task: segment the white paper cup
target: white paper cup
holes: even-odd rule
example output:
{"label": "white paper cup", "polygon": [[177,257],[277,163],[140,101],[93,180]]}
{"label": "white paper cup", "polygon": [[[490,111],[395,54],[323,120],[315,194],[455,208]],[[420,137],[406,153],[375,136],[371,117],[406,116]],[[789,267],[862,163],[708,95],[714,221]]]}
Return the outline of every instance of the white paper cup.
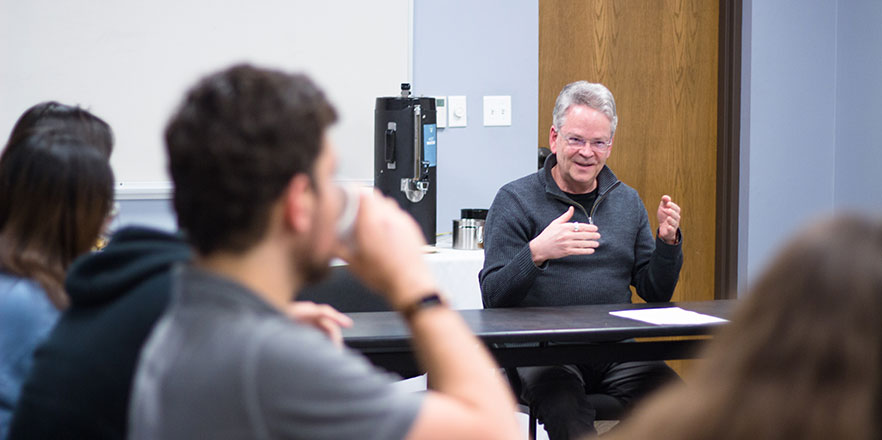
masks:
{"label": "white paper cup", "polygon": [[337,235],[340,242],[351,247],[355,242],[355,226],[360,203],[360,196],[361,192],[358,187],[348,185],[341,187],[343,196],[342,199],[342,207],[340,215],[337,221]]}

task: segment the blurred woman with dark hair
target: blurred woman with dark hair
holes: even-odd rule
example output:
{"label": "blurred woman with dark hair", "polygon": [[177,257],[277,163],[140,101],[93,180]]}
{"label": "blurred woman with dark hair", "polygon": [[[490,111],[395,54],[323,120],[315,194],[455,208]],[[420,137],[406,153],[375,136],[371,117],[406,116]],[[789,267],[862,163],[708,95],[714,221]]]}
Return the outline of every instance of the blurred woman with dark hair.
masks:
{"label": "blurred woman with dark hair", "polygon": [[866,440],[882,438],[882,287],[882,221],[851,217],[843,217],[810,227],[795,237],[768,269],[738,307],[730,325],[726,326],[708,347],[706,359],[691,378],[646,402],[621,426],[610,432],[610,438],[699,440],[838,439]]}
{"label": "blurred woman with dark hair", "polygon": [[113,175],[108,161],[112,148],[112,135],[109,125],[85,110],[48,101],[32,107],[21,116],[14,127],[0,159],[0,439],[4,438],[20,387],[29,367],[35,347],[45,338],[58,316],[68,303],[63,284],[66,269],[76,257],[88,251],[95,243],[113,203]]}

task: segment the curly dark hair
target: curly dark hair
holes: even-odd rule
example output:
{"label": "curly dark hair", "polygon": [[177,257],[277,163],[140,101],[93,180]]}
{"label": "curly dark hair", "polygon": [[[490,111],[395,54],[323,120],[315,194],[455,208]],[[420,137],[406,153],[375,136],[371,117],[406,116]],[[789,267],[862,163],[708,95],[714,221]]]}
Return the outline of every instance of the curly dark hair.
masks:
{"label": "curly dark hair", "polygon": [[337,120],[336,112],[321,90],[304,74],[292,74],[245,65],[237,65],[202,79],[187,95],[183,103],[168,125],[165,136],[169,158],[169,170],[175,186],[174,201],[179,226],[199,253],[205,255],[220,251],[238,253],[246,250],[265,233],[271,206],[282,194],[292,177],[302,173],[311,176],[321,150],[325,129]]}

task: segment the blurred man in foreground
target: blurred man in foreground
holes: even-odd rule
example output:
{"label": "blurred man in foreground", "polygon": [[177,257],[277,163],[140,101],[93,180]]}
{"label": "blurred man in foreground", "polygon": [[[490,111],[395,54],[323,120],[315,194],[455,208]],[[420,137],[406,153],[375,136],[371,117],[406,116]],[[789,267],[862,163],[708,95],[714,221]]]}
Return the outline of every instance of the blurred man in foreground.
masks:
{"label": "blurred man in foreground", "polygon": [[[332,182],[336,159],[326,131],[337,115],[322,93],[307,77],[245,66],[237,66],[205,78],[191,90],[167,128],[166,136],[178,223],[195,249],[195,263],[178,268],[171,305],[155,328],[141,356],[135,381],[129,433],[133,439],[254,438],[349,439],[514,438],[517,434],[513,399],[486,351],[455,312],[448,309],[421,256],[422,234],[414,221],[390,201],[363,193],[350,244],[341,247],[336,234],[343,194]],[[335,347],[323,332],[334,334],[348,319],[329,308],[317,307],[297,313],[293,321],[285,314],[296,291],[325,272],[332,256],[341,255],[370,286],[382,292],[411,328],[418,359],[431,375],[434,390],[421,395],[392,389],[390,377],[377,371],[359,355]]]}

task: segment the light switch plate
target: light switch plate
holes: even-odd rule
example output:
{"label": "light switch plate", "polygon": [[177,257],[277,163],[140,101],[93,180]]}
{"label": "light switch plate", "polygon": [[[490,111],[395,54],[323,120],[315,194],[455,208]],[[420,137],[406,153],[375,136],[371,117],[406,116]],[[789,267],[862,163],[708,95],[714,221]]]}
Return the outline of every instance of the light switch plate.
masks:
{"label": "light switch plate", "polygon": [[436,122],[437,128],[445,128],[447,125],[447,118],[448,114],[447,105],[447,97],[443,96],[435,96],[436,110]]}
{"label": "light switch plate", "polygon": [[467,123],[467,103],[466,96],[448,96],[448,116],[447,127],[466,127]]}
{"label": "light switch plate", "polygon": [[511,95],[503,96],[483,96],[483,120],[484,126],[511,126]]}

